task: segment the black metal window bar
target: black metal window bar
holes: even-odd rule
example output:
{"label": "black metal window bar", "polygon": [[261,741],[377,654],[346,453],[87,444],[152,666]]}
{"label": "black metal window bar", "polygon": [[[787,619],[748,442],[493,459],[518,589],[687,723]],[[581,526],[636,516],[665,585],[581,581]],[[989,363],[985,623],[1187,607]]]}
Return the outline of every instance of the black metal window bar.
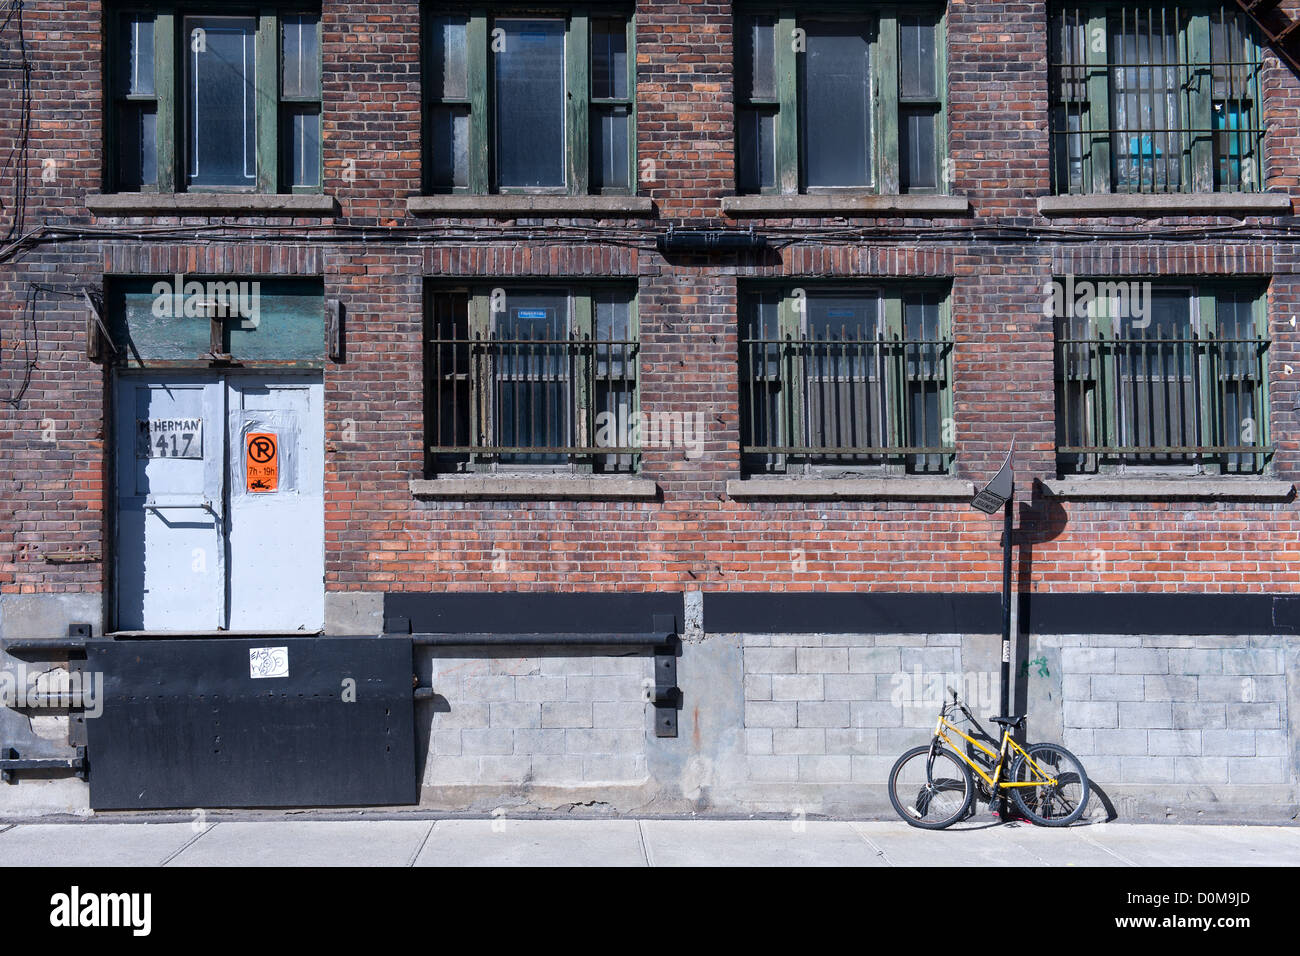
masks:
{"label": "black metal window bar", "polygon": [[841,468],[879,469],[888,472],[945,473],[955,453],[951,424],[952,342],[940,319],[939,296],[931,295],[900,306],[898,323],[869,319],[836,324],[833,310],[824,310],[815,322],[811,296],[802,312],[768,294],[755,296],[747,308],[739,342],[742,459],[746,473],[789,473]]}
{"label": "black metal window bar", "polygon": [[1262,53],[1244,13],[1225,4],[1190,4],[1086,3],[1054,6],[1049,29],[1053,190],[1057,193],[1163,193],[1261,190],[1263,128],[1260,107]]}
{"label": "black metal window bar", "polygon": [[[425,375],[426,473],[512,468],[573,469],[582,471],[631,473],[638,467],[640,451],[637,426],[639,345],[626,312],[603,308],[627,299],[577,296],[581,306],[572,307],[567,293],[545,297],[554,309],[517,310],[544,315],[539,322],[471,321],[471,313],[488,313],[489,296],[478,297],[482,308],[471,308],[472,296],[463,292],[433,294],[426,315]],[[586,329],[573,327],[571,312],[595,317]]]}
{"label": "black metal window bar", "polygon": [[[1151,471],[1250,474],[1263,472],[1274,450],[1269,443],[1267,384],[1268,338],[1260,334],[1255,302],[1248,296],[1226,295],[1216,301],[1201,296],[1201,322],[1194,321],[1191,302],[1183,314],[1158,316],[1146,327],[1134,328],[1132,322],[1090,318],[1058,320],[1056,355],[1056,401],[1059,469],[1064,473],[1121,472],[1132,466]],[[1217,322],[1207,321],[1206,308],[1217,311]]]}

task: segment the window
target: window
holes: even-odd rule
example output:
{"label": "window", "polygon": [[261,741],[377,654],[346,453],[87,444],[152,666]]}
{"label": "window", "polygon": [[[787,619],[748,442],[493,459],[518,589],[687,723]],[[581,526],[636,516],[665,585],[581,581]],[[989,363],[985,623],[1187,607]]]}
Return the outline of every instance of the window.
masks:
{"label": "window", "polygon": [[741,193],[787,193],[852,190],[889,194],[944,191],[946,140],[944,105],[946,88],[942,10],[911,4],[870,7],[871,13],[811,13],[781,8],[745,7],[736,24],[737,67],[736,88],[737,187]]}
{"label": "window", "polygon": [[425,182],[429,192],[536,192],[580,195],[590,193],[629,194],[634,193],[635,65],[632,15],[613,6],[521,13],[502,6],[500,13],[453,9],[441,4],[430,6],[426,26],[425,61]]}
{"label": "window", "polygon": [[208,15],[206,7],[156,6],[146,10],[123,10],[113,15],[109,83],[113,97],[109,181],[119,191],[318,191],[321,183],[320,13],[293,9],[240,8],[237,4],[218,15]]}
{"label": "window", "polygon": [[1049,27],[1052,111],[1053,188],[1056,193],[1163,193],[1262,190],[1262,129],[1260,110],[1261,51],[1254,41],[1246,17],[1230,5],[1191,2],[1178,5],[1093,3],[1054,6]]}
{"label": "window", "polygon": [[1269,446],[1265,301],[1259,288],[1237,284],[1166,285],[1143,280],[1068,280],[1055,282],[1052,309],[1056,324],[1056,375],[1058,463],[1064,473],[1121,472],[1132,469],[1181,473],[1256,473],[1262,471],[1273,449]]}
{"label": "window", "polygon": [[798,288],[754,288],[741,298],[740,381],[742,465],[747,473],[822,473],[839,470],[896,473],[945,473],[952,462],[952,343],[946,290],[931,284],[910,284],[905,288],[818,287]]}
{"label": "window", "polygon": [[539,286],[535,288],[431,289],[426,301],[425,350],[427,472],[560,469],[594,472],[631,472],[637,468],[639,427],[637,314],[634,291],[618,285],[576,289]]}

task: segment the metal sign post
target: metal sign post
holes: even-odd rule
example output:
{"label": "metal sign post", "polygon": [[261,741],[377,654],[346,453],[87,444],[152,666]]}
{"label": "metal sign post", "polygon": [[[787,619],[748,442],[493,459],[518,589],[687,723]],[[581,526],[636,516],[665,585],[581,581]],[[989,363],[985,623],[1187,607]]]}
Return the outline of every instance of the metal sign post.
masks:
{"label": "metal sign post", "polygon": [[987,514],[994,514],[1001,508],[1004,514],[1003,554],[1002,625],[1000,715],[1007,718],[1010,710],[1009,697],[1011,658],[1011,576],[1014,482],[1013,465],[1014,441],[1001,468],[991,481],[976,496],[971,503],[973,507]]}

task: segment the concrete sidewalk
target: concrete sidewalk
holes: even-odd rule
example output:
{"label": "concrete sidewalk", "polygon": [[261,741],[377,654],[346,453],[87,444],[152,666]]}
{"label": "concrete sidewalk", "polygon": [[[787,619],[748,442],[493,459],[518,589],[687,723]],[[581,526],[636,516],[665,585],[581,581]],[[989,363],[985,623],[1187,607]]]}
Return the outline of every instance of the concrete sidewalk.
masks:
{"label": "concrete sidewalk", "polygon": [[1271,827],[1098,824],[1055,830],[1024,824],[977,823],[934,834],[897,822],[805,822],[770,820],[590,819],[504,819],[224,820],[213,822],[97,822],[0,824],[0,866],[516,866],[966,866],[1300,866],[1300,827]]}

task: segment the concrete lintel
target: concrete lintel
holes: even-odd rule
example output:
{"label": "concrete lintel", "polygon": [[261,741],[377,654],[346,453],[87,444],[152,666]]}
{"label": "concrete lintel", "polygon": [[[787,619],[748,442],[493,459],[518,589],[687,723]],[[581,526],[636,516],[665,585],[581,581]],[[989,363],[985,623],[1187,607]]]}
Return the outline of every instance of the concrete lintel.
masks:
{"label": "concrete lintel", "polygon": [[723,212],[734,217],[757,216],[786,218],[815,216],[886,217],[920,218],[931,217],[959,217],[969,215],[970,202],[962,196],[912,194],[902,195],[875,195],[798,194],[794,195],[751,195],[722,197]]}
{"label": "concrete lintel", "polygon": [[1119,499],[1123,498],[1155,500],[1186,499],[1217,500],[1287,500],[1295,487],[1290,481],[1253,478],[1127,478],[1082,477],[1077,478],[1043,481],[1043,485],[1050,496],[1071,499]]}
{"label": "concrete lintel", "polygon": [[1038,210],[1042,216],[1065,218],[1186,216],[1190,215],[1259,216],[1291,215],[1292,196],[1280,193],[1198,193],[1194,194],[1111,194],[1052,196],[1038,198]]}
{"label": "concrete lintel", "polygon": [[144,193],[89,194],[85,199],[90,212],[99,217],[135,217],[147,215],[179,216],[195,215],[330,217],[337,215],[338,207],[334,196],[319,194],[283,194],[190,192],[172,194]]}
{"label": "concrete lintel", "polygon": [[812,479],[794,478],[730,480],[727,485],[727,496],[736,499],[834,500],[839,499],[906,499],[927,500],[972,498],[975,494],[973,482],[949,477],[922,477],[911,476],[898,478]]}
{"label": "concrete lintel", "polygon": [[654,215],[653,201],[648,198],[631,196],[585,196],[514,194],[471,195],[452,194],[448,195],[414,196],[407,198],[408,213],[414,216],[433,217],[461,216],[477,218],[511,219],[520,218],[644,218]]}
{"label": "concrete lintel", "polygon": [[655,481],[648,479],[606,476],[593,477],[555,476],[514,476],[484,475],[461,477],[446,477],[434,479],[414,479],[410,481],[410,491],[414,497],[440,499],[552,500],[589,500],[654,499],[660,489]]}

